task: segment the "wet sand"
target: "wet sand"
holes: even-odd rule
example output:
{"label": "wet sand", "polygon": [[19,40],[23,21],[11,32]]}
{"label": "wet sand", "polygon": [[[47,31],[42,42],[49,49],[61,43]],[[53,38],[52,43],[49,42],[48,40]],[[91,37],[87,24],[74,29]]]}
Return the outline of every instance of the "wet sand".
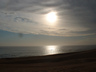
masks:
{"label": "wet sand", "polygon": [[13,58],[8,58],[0,59],[0,72],[96,72],[96,49],[92,50],[87,50],[89,51],[76,52],[72,53],[60,54],[47,56],[43,56],[29,57]]}

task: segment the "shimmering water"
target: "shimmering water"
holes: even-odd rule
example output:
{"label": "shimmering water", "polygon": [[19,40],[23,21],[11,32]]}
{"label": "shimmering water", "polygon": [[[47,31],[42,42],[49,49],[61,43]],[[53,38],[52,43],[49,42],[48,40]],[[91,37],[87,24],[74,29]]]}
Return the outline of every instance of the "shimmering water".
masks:
{"label": "shimmering water", "polygon": [[0,58],[7,58],[20,57],[34,56],[39,56],[50,55],[55,54],[66,53],[75,52],[88,50],[92,49],[96,49],[96,45],[91,45],[89,46],[42,46],[28,47],[0,47]]}

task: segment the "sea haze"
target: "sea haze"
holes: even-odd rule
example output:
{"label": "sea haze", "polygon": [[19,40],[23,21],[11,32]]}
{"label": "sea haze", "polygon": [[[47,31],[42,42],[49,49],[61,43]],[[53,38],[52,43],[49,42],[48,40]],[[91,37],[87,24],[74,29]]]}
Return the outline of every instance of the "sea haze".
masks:
{"label": "sea haze", "polygon": [[96,45],[89,45],[85,46],[86,45],[82,46],[41,46],[27,47],[0,47],[0,58],[8,58],[21,57],[35,56],[39,56],[50,55],[64,53],[76,52],[83,51],[87,50],[96,49]]}

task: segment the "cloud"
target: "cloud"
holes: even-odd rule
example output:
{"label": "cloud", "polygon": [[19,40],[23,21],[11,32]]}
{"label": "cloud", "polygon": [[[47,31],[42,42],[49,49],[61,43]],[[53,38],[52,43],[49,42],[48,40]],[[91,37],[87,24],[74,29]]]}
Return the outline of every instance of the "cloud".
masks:
{"label": "cloud", "polygon": [[[4,30],[18,33],[22,33],[27,34],[27,33],[32,34],[30,33],[35,34],[49,35],[54,36],[83,36],[92,35],[96,34],[96,7],[96,0],[64,0],[0,0],[0,29]],[[55,11],[57,13],[58,19],[58,20],[55,26],[53,26],[50,24],[45,20],[45,15],[51,11]]]}
{"label": "cloud", "polygon": [[[27,18],[20,17],[16,17],[13,19],[17,22],[22,22],[33,23],[33,21]],[[34,23],[36,23],[35,21]]]}

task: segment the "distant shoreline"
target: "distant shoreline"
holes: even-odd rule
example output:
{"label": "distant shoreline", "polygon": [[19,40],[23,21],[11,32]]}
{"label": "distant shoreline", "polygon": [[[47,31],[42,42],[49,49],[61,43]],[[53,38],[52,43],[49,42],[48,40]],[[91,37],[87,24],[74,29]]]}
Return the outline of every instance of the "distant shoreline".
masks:
{"label": "distant shoreline", "polygon": [[15,71],[16,72],[25,70],[29,72],[35,71],[36,72],[40,72],[44,71],[49,72],[51,68],[52,71],[50,72],[57,72],[55,71],[63,72],[58,70],[65,70],[69,72],[73,71],[71,70],[75,71],[74,70],[78,72],[78,70],[82,70],[80,72],[84,71],[87,72],[90,70],[90,72],[95,72],[96,70],[96,49],[93,50],[91,50],[79,52],[69,53],[63,54],[59,54],[46,56],[42,56],[28,57],[24,57],[12,58],[8,58],[0,59],[0,72],[11,72],[13,69],[13,72]]}
{"label": "distant shoreline", "polygon": [[79,52],[84,51],[96,49],[96,45],[91,45],[93,46],[88,45],[90,46],[52,46],[38,47],[40,46],[36,47],[0,47],[0,59],[3,58],[11,58],[26,57],[31,57],[34,56],[32,57],[37,56],[46,56],[55,55],[69,53]]}

